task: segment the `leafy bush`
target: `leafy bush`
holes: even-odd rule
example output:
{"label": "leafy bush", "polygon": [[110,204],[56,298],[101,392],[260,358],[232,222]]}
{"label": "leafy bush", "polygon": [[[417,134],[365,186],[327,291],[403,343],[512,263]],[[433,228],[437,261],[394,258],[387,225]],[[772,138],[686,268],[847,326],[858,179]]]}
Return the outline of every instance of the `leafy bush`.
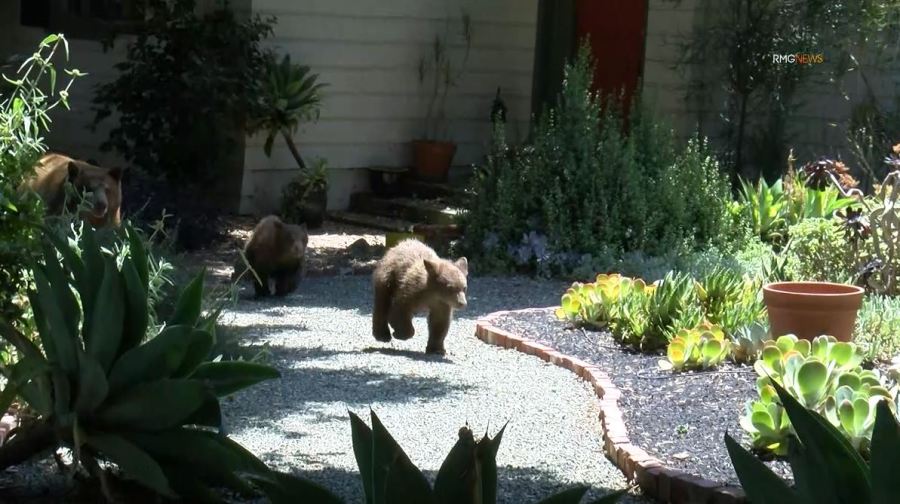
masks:
{"label": "leafy bush", "polygon": [[34,54],[4,75],[7,85],[0,97],[0,316],[17,320],[23,313],[23,291],[28,286],[27,265],[38,254],[37,229],[43,215],[41,200],[33,194],[19,190],[22,184],[33,171],[35,165],[46,149],[42,139],[50,124],[49,113],[61,105],[68,108],[68,92],[73,82],[81,73],[75,69],[64,69],[65,80],[60,78],[54,61],[59,58],[58,53],[64,50],[65,62],[68,58],[67,40],[61,35],[50,35],[43,40]]}
{"label": "leafy bush", "polygon": [[816,218],[804,220],[790,227],[789,232],[792,238],[790,246],[786,251],[786,266],[788,275],[792,278],[811,281],[828,281],[842,283],[851,281],[854,276],[854,257],[847,241],[837,222],[833,219],[822,219]]}
{"label": "leafy bush", "polygon": [[822,414],[845,435],[855,449],[866,452],[869,446],[876,402],[887,401],[893,406],[893,399],[878,373],[862,369],[863,354],[855,344],[837,341],[832,336],[820,336],[811,341],[798,339],[791,334],[766,343],[754,367],[760,377],[757,381],[759,400],[748,403],[740,424],[750,434],[754,448],[769,450],[781,455],[787,454],[787,439],[794,432],[772,383],[778,383],[804,407]]}
{"label": "leafy bush", "polygon": [[[773,389],[784,410],[784,415],[795,427],[796,436],[790,439],[790,462],[794,477],[793,485],[781,480],[763,463],[742,447],[729,435],[725,433],[725,442],[733,465],[744,490],[751,501],[779,504],[830,502],[837,504],[872,504],[895,502],[897,495],[897,455],[900,451],[900,426],[888,401],[880,401],[871,407],[872,439],[869,464],[847,440],[844,434],[818,414],[805,408],[787,391],[777,383],[773,383]],[[842,407],[847,408],[850,402],[843,402]]]}
{"label": "leafy bush", "polygon": [[231,147],[228,133],[243,134],[245,119],[255,115],[268,56],[261,46],[261,41],[271,34],[273,20],[256,17],[241,21],[227,5],[203,15],[197,15],[196,0],[150,0],[138,4],[143,22],[137,25],[135,37],[128,44],[125,60],[115,66],[120,75],[114,80],[99,86],[94,100],[96,111],[95,125],[114,115],[118,119],[101,148],[119,152],[130,162],[152,175],[163,173],[170,182],[207,182],[220,176],[224,153]]}
{"label": "leafy bush", "polygon": [[555,106],[543,114],[535,127],[532,144],[516,148],[507,145],[501,125],[495,126],[491,152],[485,165],[476,170],[465,221],[467,231],[463,245],[468,255],[493,257],[489,261],[538,272],[565,272],[576,268],[587,257],[620,256],[633,250],[660,257],[676,250],[694,250],[725,241],[732,235],[729,187],[705,141],[695,138],[682,148],[678,147],[673,130],[663,126],[639,106],[628,117],[628,133],[623,133],[623,117],[612,105],[604,106],[591,92],[592,65],[587,47],[582,48],[577,59],[567,66],[565,83]]}

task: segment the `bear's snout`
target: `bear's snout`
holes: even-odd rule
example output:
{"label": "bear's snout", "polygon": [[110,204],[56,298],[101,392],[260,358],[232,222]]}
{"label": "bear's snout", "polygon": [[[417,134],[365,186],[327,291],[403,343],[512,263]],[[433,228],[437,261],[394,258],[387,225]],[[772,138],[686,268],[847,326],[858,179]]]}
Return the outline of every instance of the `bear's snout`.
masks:
{"label": "bear's snout", "polygon": [[461,292],[457,294],[456,301],[456,308],[458,309],[462,309],[466,307],[467,306],[467,302],[466,297],[464,292]]}

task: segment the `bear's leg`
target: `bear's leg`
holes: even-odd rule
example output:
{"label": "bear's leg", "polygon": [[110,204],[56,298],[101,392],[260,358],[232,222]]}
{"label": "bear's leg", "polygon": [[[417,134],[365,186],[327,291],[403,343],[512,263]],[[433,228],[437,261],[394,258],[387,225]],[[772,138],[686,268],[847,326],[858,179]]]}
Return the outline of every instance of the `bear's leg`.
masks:
{"label": "bear's leg", "polygon": [[388,322],[388,316],[391,306],[391,297],[390,289],[384,285],[380,285],[376,283],[374,286],[374,303],[372,315],[372,330],[374,338],[378,341],[385,342],[390,342],[392,338]]}
{"label": "bear's leg", "polygon": [[268,279],[268,275],[257,272],[259,277],[259,281],[254,277],[253,281],[254,281],[255,292],[257,297],[265,297],[270,295],[270,292]]}
{"label": "bear's leg", "polygon": [[447,335],[452,317],[453,310],[450,306],[444,303],[437,303],[429,308],[428,321],[429,336],[426,351],[428,353],[443,355],[446,353],[444,345],[444,341]]}
{"label": "bear's leg", "polygon": [[293,292],[297,286],[297,278],[298,272],[289,270],[287,271],[282,271],[275,275],[275,296],[284,296]]}
{"label": "bear's leg", "polygon": [[413,307],[406,304],[399,304],[394,302],[391,307],[389,317],[389,322],[394,331],[393,337],[400,340],[408,340],[414,336],[415,330],[412,321],[414,311]]}

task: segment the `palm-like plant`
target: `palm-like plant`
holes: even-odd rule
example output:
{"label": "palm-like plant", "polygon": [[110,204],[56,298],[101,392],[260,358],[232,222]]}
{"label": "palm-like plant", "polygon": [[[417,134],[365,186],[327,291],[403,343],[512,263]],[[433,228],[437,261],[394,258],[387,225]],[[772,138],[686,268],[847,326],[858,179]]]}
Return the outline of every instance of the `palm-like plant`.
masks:
{"label": "palm-like plant", "polygon": [[255,120],[251,122],[251,131],[267,131],[264,149],[266,156],[270,156],[276,136],[281,135],[300,168],[305,170],[306,166],[293,139],[293,134],[303,121],[318,119],[321,102],[320,90],[326,85],[317,82],[319,75],[311,72],[310,67],[292,63],[288,54],[279,62],[272,58],[267,66],[267,74],[263,84],[263,94],[259,111]]}

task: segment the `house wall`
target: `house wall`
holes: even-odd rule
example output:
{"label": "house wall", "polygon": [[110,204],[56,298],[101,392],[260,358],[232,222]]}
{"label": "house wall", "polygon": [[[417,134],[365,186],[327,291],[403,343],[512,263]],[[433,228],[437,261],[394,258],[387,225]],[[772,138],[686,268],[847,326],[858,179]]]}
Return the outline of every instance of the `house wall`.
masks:
{"label": "house wall", "polygon": [[[690,41],[693,34],[706,29],[711,12],[720,7],[718,0],[649,0],[643,88],[643,93],[659,114],[671,121],[680,135],[685,138],[698,130],[715,141],[721,138],[723,123],[718,115],[725,97],[719,77],[721,66],[728,62],[705,62],[695,65],[677,66],[684,44]],[[823,154],[852,160],[846,141],[846,126],[854,106],[867,95],[861,72],[854,72],[845,76],[840,83],[828,82],[825,70],[818,75],[812,76],[797,94],[797,111],[786,126],[796,155],[801,163]],[[875,97],[886,110],[893,110],[900,80],[900,68],[884,68],[870,63],[862,65],[865,75],[873,85]],[[691,76],[698,76],[703,86],[694,97],[688,95]]]}
{"label": "house wall", "polygon": [[[71,111],[60,107],[51,112],[52,126],[45,140],[51,150],[63,152],[78,158],[92,158],[108,166],[121,164],[122,160],[113,153],[102,153],[98,147],[106,137],[110,126],[108,122],[95,131],[90,128],[94,115],[90,107],[95,85],[112,79],[115,75],[113,65],[124,57],[124,44],[118,44],[109,52],[104,52],[99,41],[73,39],[69,41],[71,58],[67,68],[76,68],[89,75],[76,80],[70,90],[69,102]],[[0,55],[19,54],[27,55],[33,53],[42,39],[47,35],[45,29],[24,27],[19,24],[19,0],[0,2],[0,33],[4,34],[0,40]],[[64,56],[60,54],[58,61],[58,69],[65,65]]]}
{"label": "house wall", "polygon": [[[303,126],[294,137],[305,158],[327,158],[330,168],[329,207],[346,207],[351,192],[367,187],[364,167],[380,165],[407,166],[411,160],[409,141],[422,135],[425,104],[417,79],[418,58],[427,53],[436,34],[445,32],[449,18],[451,34],[457,32],[461,8],[471,14],[473,38],[468,71],[448,98],[449,136],[459,144],[454,164],[462,165],[480,161],[490,136],[489,112],[496,88],[501,85],[509,113],[511,134],[525,138],[529,116],[538,0],[388,0],[370,1],[348,0],[253,0],[253,12],[279,18],[271,45],[280,52],[290,54],[293,61],[311,66],[328,86],[325,90],[320,120]],[[242,212],[259,213],[274,211],[280,202],[281,187],[297,174],[296,164],[282,141],[276,142],[270,159],[263,153],[263,137],[249,138],[246,151]],[[458,56],[462,47],[454,46],[454,56]]]}

